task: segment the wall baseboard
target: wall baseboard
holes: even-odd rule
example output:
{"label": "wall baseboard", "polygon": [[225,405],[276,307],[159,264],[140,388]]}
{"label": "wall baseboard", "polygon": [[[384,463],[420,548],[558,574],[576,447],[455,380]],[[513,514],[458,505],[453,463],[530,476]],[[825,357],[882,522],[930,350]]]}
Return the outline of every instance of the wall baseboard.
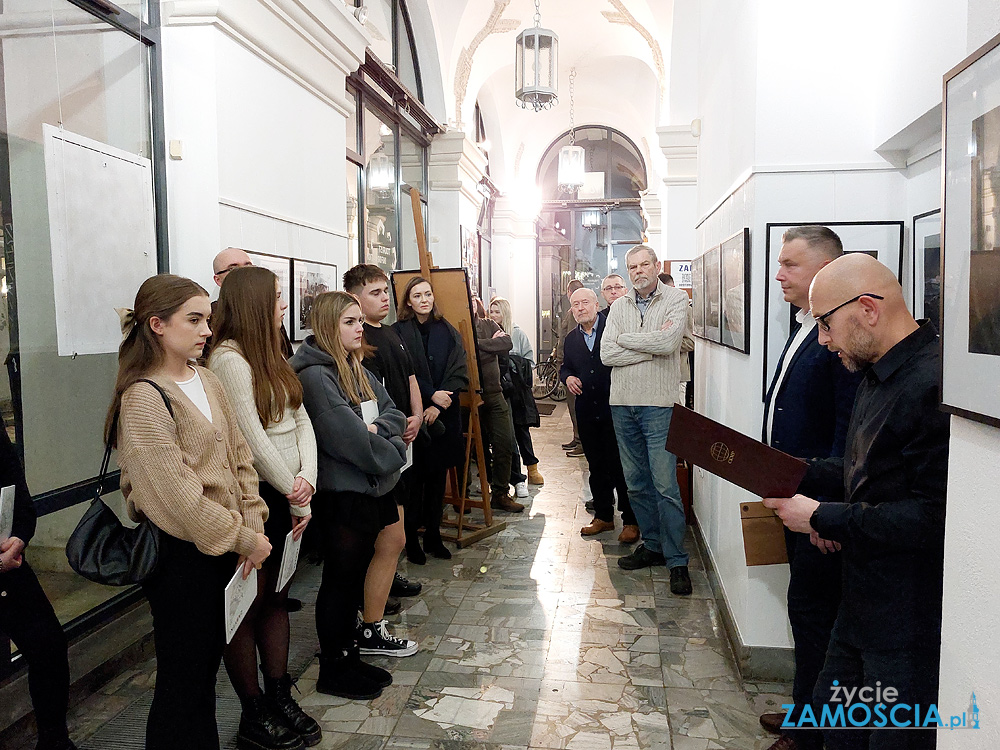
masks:
{"label": "wall baseboard", "polygon": [[718,607],[725,632],[735,658],[742,680],[747,681],[791,682],[795,676],[794,649],[757,646],[749,646],[743,643],[713,560],[696,516],[692,528],[712,591]]}

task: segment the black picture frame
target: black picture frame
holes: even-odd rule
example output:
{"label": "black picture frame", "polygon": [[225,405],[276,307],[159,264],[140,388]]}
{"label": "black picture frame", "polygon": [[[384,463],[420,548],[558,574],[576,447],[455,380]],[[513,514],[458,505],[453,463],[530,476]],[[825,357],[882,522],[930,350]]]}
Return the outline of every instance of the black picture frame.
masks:
{"label": "black picture frame", "polygon": [[692,308],[693,314],[692,333],[694,337],[705,339],[705,309],[704,268],[704,256],[699,256],[691,261],[692,275]]}
{"label": "black picture frame", "polygon": [[720,249],[721,261],[721,322],[720,340],[723,345],[745,354],[750,355],[750,302],[751,288],[749,283],[751,267],[750,246],[750,229],[745,227],[721,243]]}
{"label": "black picture frame", "polygon": [[721,303],[721,245],[717,245],[707,250],[703,255],[704,262],[703,270],[705,308],[705,333],[704,338],[715,343],[722,344],[721,329],[722,308]]}
{"label": "black picture frame", "polygon": [[293,259],[291,279],[292,293],[292,301],[289,306],[292,330],[291,341],[298,342],[303,340],[313,331],[308,321],[312,297],[322,292],[338,290],[340,282],[337,265],[318,261]]}
{"label": "black picture frame", "polygon": [[948,413],[1000,428],[1000,337],[1000,227],[996,218],[1000,208],[990,180],[1000,172],[1000,35],[996,36],[943,76],[943,142],[941,256],[941,408]]}
{"label": "black picture frame", "polygon": [[916,319],[928,318],[940,332],[941,282],[941,209],[935,209],[914,216],[912,220],[911,237],[912,268],[911,272],[912,294],[911,311]]}
{"label": "black picture frame", "polygon": [[763,337],[764,345],[761,390],[761,401],[765,401],[768,386],[790,332],[796,309],[784,300],[780,287],[773,279],[776,268],[776,261],[781,245],[781,237],[786,230],[800,226],[827,226],[840,236],[846,252],[863,252],[878,251],[875,257],[894,271],[897,279],[902,279],[905,242],[905,222],[901,220],[877,220],[873,221],[830,221],[768,222],[765,226],[765,270],[767,281],[764,292],[764,320]]}

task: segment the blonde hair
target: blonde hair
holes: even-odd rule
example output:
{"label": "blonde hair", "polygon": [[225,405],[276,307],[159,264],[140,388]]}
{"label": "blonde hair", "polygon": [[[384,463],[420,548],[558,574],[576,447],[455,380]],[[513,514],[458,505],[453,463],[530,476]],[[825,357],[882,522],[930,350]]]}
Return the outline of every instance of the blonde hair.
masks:
{"label": "blonde hair", "polygon": [[345,292],[337,291],[322,293],[316,296],[311,311],[311,321],[315,341],[319,348],[331,356],[336,365],[341,386],[352,404],[357,405],[363,400],[377,400],[370,383],[362,363],[363,357],[373,349],[365,343],[358,350],[348,353],[341,338],[340,321],[346,311],[353,306],[358,306],[360,315],[360,303],[354,295]]}
{"label": "blonde hair", "polygon": [[505,333],[512,334],[513,325],[511,307],[509,301],[505,298],[499,296],[495,296],[490,300],[489,307],[491,308],[495,304],[499,307],[502,319],[500,326]]}

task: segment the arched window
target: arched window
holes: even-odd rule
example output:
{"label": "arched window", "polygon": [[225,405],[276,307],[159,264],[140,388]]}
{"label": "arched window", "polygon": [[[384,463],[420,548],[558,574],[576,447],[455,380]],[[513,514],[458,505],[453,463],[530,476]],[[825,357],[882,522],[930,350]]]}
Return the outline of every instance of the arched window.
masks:
{"label": "arched window", "polygon": [[576,194],[560,191],[558,187],[558,156],[561,148],[570,144],[569,130],[551,143],[540,161],[537,176],[537,182],[545,200],[574,200],[637,199],[647,186],[646,169],[643,158],[633,142],[626,136],[613,128],[602,126],[586,126],[575,129],[575,144],[583,148],[586,155],[585,160],[588,183]]}

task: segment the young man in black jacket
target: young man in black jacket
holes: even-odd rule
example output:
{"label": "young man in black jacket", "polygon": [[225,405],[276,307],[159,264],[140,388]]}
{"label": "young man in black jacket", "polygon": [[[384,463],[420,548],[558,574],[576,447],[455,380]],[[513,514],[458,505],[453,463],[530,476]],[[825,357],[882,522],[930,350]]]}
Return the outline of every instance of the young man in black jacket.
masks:
{"label": "young man in black jacket", "polygon": [[640,539],[639,528],[628,499],[627,486],[619,454],[610,405],[611,368],[603,364],[600,357],[600,345],[607,312],[599,312],[597,294],[589,289],[578,289],[571,296],[571,311],[578,325],[566,334],[560,378],[575,397],[574,405],[581,443],[590,467],[590,485],[594,501],[595,519],[581,530],[582,536],[591,536],[614,529],[614,501],[616,492],[624,526],[618,541],[632,544]]}
{"label": "young man in black jacket", "polygon": [[35,531],[36,515],[20,461],[5,430],[0,429],[0,487],[14,486],[13,526],[9,537],[0,541],[0,629],[15,642],[28,663],[28,682],[38,730],[37,750],[76,750],[69,737],[66,722],[69,686],[69,670],[65,635],[51,605],[23,554]]}

